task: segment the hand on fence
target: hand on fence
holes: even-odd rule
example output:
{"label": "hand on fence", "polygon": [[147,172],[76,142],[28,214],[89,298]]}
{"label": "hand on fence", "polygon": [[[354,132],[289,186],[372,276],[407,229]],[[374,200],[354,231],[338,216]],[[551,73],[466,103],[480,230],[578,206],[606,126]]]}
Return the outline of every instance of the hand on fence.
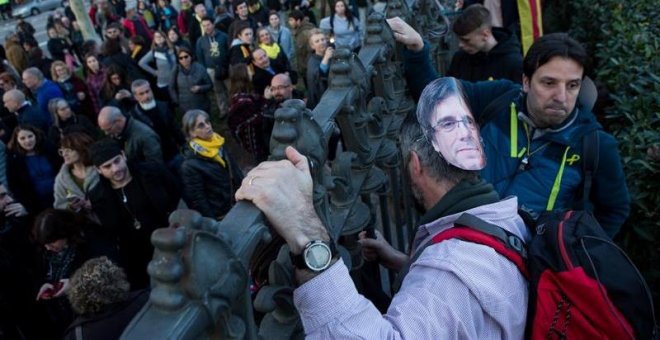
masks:
{"label": "hand on fence", "polygon": [[263,162],[247,174],[236,194],[236,200],[249,200],[259,208],[266,216],[280,236],[284,238],[288,244],[292,253],[299,254],[310,241],[315,240],[329,241],[329,237],[325,228],[315,212],[312,199],[313,183],[310,173],[307,158],[290,146],[285,149],[287,160]]}
{"label": "hand on fence", "polygon": [[388,243],[380,232],[375,230],[376,238],[368,238],[365,230],[359,234],[359,242],[362,247],[363,258],[367,261],[377,261],[392,270],[399,271],[408,260],[408,256],[401,252],[395,249]]}
{"label": "hand on fence", "polygon": [[422,38],[420,34],[416,31],[402,19],[398,17],[387,19],[387,21],[391,29],[392,29],[395,40],[405,45],[409,49],[416,52],[420,51],[424,48],[424,43]]}

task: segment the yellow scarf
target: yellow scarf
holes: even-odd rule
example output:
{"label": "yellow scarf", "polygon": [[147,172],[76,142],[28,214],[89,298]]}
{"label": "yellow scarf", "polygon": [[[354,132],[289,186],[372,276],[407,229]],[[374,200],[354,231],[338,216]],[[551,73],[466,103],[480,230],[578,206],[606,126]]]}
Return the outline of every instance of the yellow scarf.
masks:
{"label": "yellow scarf", "polygon": [[217,133],[214,133],[210,141],[194,138],[189,142],[189,145],[194,152],[204,157],[212,159],[218,162],[221,166],[226,168],[226,161],[222,157],[220,152],[224,143],[225,139]]}
{"label": "yellow scarf", "polygon": [[259,44],[259,47],[263,49],[267,54],[267,56],[271,59],[276,59],[280,52],[280,47],[277,43],[273,43],[273,44],[269,46],[264,44]]}
{"label": "yellow scarf", "polygon": [[138,52],[139,54],[142,48],[142,46],[138,45],[137,44],[134,50],[133,50],[131,54],[131,58],[135,59],[138,54]]}

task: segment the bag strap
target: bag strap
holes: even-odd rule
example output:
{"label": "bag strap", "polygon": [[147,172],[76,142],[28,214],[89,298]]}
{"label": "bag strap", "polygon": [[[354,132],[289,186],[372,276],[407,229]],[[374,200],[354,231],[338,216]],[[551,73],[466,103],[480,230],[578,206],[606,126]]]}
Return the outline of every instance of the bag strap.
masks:
{"label": "bag strap", "polygon": [[492,120],[501,112],[503,107],[508,107],[508,105],[520,92],[520,88],[516,87],[516,88],[510,90],[501,95],[488,104],[479,117],[478,120],[479,127],[482,127],[486,124]]}
{"label": "bag strap", "polygon": [[396,293],[399,289],[412,264],[416,261],[426,248],[431,245],[440,243],[443,241],[456,238],[463,241],[475,243],[491,247],[498,253],[514,263],[525,278],[529,279],[529,273],[525,264],[527,257],[527,251],[525,247],[524,242],[520,237],[496,225],[487,222],[471,214],[463,213],[454,223],[454,227],[445,230],[437,234],[429,241],[422,246],[411,256],[409,260],[399,273],[392,285],[393,291]]}
{"label": "bag strap", "polygon": [[579,210],[585,210],[588,205],[590,196],[591,189],[593,182],[593,178],[598,168],[599,162],[600,141],[598,129],[594,129],[583,136],[582,142],[583,172],[583,185],[582,200],[577,204],[580,205]]}

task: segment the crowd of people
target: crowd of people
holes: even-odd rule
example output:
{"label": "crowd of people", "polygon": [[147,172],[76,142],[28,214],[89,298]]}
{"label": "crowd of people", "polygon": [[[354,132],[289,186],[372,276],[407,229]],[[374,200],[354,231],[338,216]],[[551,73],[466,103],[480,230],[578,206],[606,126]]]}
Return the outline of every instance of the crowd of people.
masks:
{"label": "crowd of people", "polygon": [[[308,2],[243,0],[207,4],[185,0],[175,9],[168,0],[148,1],[94,0],[88,14],[102,41],[85,41],[70,7],[50,15],[47,25],[49,58],[45,55],[34,37],[35,28],[20,19],[0,50],[0,91],[4,104],[0,110],[0,272],[3,278],[0,290],[0,338],[77,338],[76,332],[87,329],[84,338],[115,337],[145,301],[150,282],[146,269],[154,251],[149,238],[154,229],[167,227],[169,214],[183,205],[213,219],[222,220],[237,199],[251,200],[265,213],[296,254],[307,246],[284,228],[286,218],[259,199],[260,194],[290,201],[290,211],[314,208],[303,198],[289,195],[309,189],[304,158],[290,148],[286,154],[298,173],[287,168],[273,177],[285,183],[285,173],[297,179],[301,191],[278,192],[269,170],[259,166],[246,177],[243,171],[266,160],[275,111],[284,100],[301,99],[313,110],[325,92],[335,47],[360,52],[365,26],[355,11],[356,5],[343,0],[333,2],[330,16],[320,20],[318,29]],[[406,127],[404,150],[415,178],[413,192],[434,219],[466,209],[478,208],[485,214],[498,209],[512,231],[528,239],[516,214],[517,205],[536,211],[569,206],[580,183],[580,169],[566,169],[568,179],[562,183],[563,165],[557,176],[546,167],[562,154],[565,162],[569,150],[539,138],[553,135],[556,125],[573,124],[571,128],[595,127],[592,118],[575,119],[574,106],[549,100],[550,87],[562,79],[534,79],[542,64],[525,65],[517,38],[505,29],[492,27],[487,10],[478,4],[468,7],[453,28],[461,43],[448,72],[454,77],[470,81],[506,79],[513,81],[479,85],[453,80],[449,97],[464,96],[456,105],[481,110],[498,95],[515,90],[519,114],[526,134],[518,138],[531,144],[506,160],[498,161],[502,130],[499,118],[481,132],[486,144],[478,153],[489,161],[472,161],[468,167],[441,151],[454,149],[434,137],[440,132],[476,130],[477,124],[470,114],[455,121],[430,120],[428,111],[421,122]],[[629,197],[619,168],[613,167],[595,182],[594,206],[609,234],[615,234],[628,212]],[[400,21],[389,22],[397,39],[407,46],[408,77],[415,96],[437,75],[427,62],[424,42]],[[492,333],[464,333],[470,337],[518,335],[525,315],[515,314],[512,323],[499,326],[499,315],[485,321]],[[363,239],[365,249],[398,270],[408,258],[375,241]],[[480,194],[483,200],[468,206],[458,204],[441,212],[434,208],[454,186],[464,191],[453,196]],[[313,295],[328,288],[317,280],[314,287],[301,286],[297,305],[303,314],[316,313]],[[317,218],[292,224],[311,241],[330,242],[323,230]],[[307,333],[331,334],[330,324],[305,324]],[[333,263],[328,273],[348,287],[343,268]],[[365,313],[361,316],[377,320],[367,303],[351,296]],[[573,100],[580,83],[571,78],[565,95]],[[103,332],[98,323],[108,320],[107,313],[113,314],[112,331]],[[232,154],[227,146],[230,140],[240,146],[241,155]],[[511,290],[524,290],[522,278],[516,276]],[[619,193],[605,197],[603,183],[621,183],[606,190]],[[426,274],[411,270],[408,275],[422,283]],[[582,56],[557,57],[579,60],[578,80],[582,78]],[[245,167],[235,159],[248,155],[252,163]],[[542,67],[569,68],[576,65],[549,63]],[[507,283],[513,274],[500,272],[499,282]],[[619,156],[607,151],[607,161],[616,164]],[[536,152],[560,148],[552,157]],[[422,133],[428,145],[414,147]],[[519,200],[496,200],[509,195],[519,195]],[[542,110],[558,114],[544,120]],[[614,141],[606,137],[600,144],[611,146]],[[221,135],[219,123],[230,135]],[[447,274],[444,280],[462,280]],[[434,103],[422,107],[433,112]],[[365,324],[383,326],[386,321]],[[446,270],[436,266],[431,271]]]}

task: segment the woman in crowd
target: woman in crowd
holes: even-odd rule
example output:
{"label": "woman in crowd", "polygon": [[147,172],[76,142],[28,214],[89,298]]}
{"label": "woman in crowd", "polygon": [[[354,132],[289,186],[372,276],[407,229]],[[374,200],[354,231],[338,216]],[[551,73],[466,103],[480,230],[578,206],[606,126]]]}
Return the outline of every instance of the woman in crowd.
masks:
{"label": "woman in crowd", "polygon": [[124,329],[149,299],[149,290],[130,291],[130,285],[126,277],[124,270],[105,257],[89,259],[74,273],[69,282],[70,286],[68,295],[71,306],[78,316],[65,333],[64,340],[78,340],[81,338],[76,334],[83,334],[84,339],[119,339]]}
{"label": "woman in crowd", "polygon": [[128,45],[131,59],[136,63],[137,63],[149,52],[149,48],[146,44],[145,40],[141,35],[136,35],[129,38]]}
{"label": "woman in crowd", "polygon": [[96,122],[96,112],[94,112],[93,105],[90,99],[87,87],[84,81],[71,72],[67,66],[63,61],[55,61],[51,66],[51,75],[53,80],[60,88],[65,98],[71,109],[77,114],[81,114],[86,116]]}
{"label": "woman in crowd", "polygon": [[178,63],[171,74],[169,89],[172,101],[180,107],[183,112],[190,110],[198,110],[209,111],[210,105],[208,94],[212,89],[213,84],[205,68],[200,64],[193,60],[193,55],[189,49],[181,47],[177,52]]}
{"label": "woman in crowd", "polygon": [[333,13],[328,17],[322,19],[320,23],[319,28],[327,35],[331,37],[330,40],[338,47],[345,47],[357,53],[361,46],[362,35],[358,18],[354,16],[344,0],[337,0],[334,4]]}
{"label": "woman in crowd", "polygon": [[170,4],[168,0],[158,0],[157,16],[160,24],[160,31],[166,31],[174,25],[176,24],[176,19],[178,15],[177,11]]}
{"label": "woman in crowd", "polygon": [[184,115],[182,121],[183,130],[189,142],[184,152],[185,159],[182,166],[183,188],[184,199],[190,208],[196,210],[206,217],[222,219],[232,206],[234,194],[243,179],[243,175],[224,145],[225,141],[223,137],[213,131],[209,116],[206,112],[199,110],[190,110]]}
{"label": "woman in crowd", "polygon": [[318,29],[312,29],[309,34],[309,45],[313,53],[310,54],[307,64],[307,75],[306,75],[308,91],[307,107],[313,109],[318,103],[322,95],[326,90],[330,65],[330,61],[334,53],[334,49],[328,45],[328,41],[326,35]]}
{"label": "woman in crowd", "polygon": [[146,0],[138,0],[137,5],[137,11],[139,15],[143,17],[148,27],[152,30],[156,30],[157,28],[158,22],[156,18],[154,13],[156,12],[154,7]]}
{"label": "woman in crowd", "polygon": [[261,93],[253,93],[253,85],[249,75],[247,66],[244,64],[237,64],[229,67],[230,89],[230,105],[227,124],[233,136],[245,151],[252,155],[254,165],[266,160],[269,152],[268,147],[268,140],[270,137],[270,129],[266,138],[265,122],[261,112],[265,104]]}
{"label": "woman in crowd", "polygon": [[67,101],[62,98],[55,98],[50,100],[48,107],[53,123],[48,132],[48,140],[51,146],[59,146],[62,137],[66,131],[82,131],[92,136],[96,136],[98,132],[96,125],[94,124],[85,116],[74,113]]}
{"label": "woman in crowd", "polygon": [[58,156],[55,148],[48,143],[43,136],[43,132],[36,128],[28,125],[18,125],[14,131],[8,145],[7,164],[7,179],[10,191],[15,194],[15,199],[23,204],[29,213],[35,214],[48,207],[53,205],[53,189],[55,177],[62,161]]}
{"label": "woman in crowd", "polygon": [[114,65],[124,70],[125,73],[129,75],[130,81],[137,79],[147,79],[135,61],[128,55],[122,51],[121,43],[119,39],[107,39],[102,46],[102,53],[104,57],[102,63],[107,67]]}
{"label": "woman in crowd", "polygon": [[292,35],[290,30],[286,27],[281,24],[280,18],[278,12],[271,10],[269,14],[269,25],[265,27],[271,34],[273,41],[279,45],[286,55],[289,61],[292,62],[294,55],[294,44]]}
{"label": "woman in crowd", "polygon": [[229,65],[234,65],[240,63],[248,65],[250,64],[250,52],[252,51],[253,37],[253,31],[247,22],[237,22],[235,29],[235,34],[229,50]]}
{"label": "woman in crowd", "polygon": [[85,81],[88,88],[95,116],[99,112],[102,106],[101,94],[106,77],[106,68],[99,61],[96,54],[86,54],[84,62],[85,66],[84,69]]}
{"label": "woman in crowd", "polygon": [[118,65],[112,65],[107,69],[106,77],[101,94],[103,106],[111,105],[116,106],[123,110],[123,112],[128,112],[132,107],[134,103],[130,89],[130,83],[126,71]]}
{"label": "woman in crowd", "polygon": [[[169,101],[168,87],[173,70],[176,66],[176,59],[174,47],[167,39],[166,35],[161,31],[155,31],[151,49],[148,53],[145,54],[139,62],[139,66],[144,70],[149,73],[157,79],[156,84],[156,88],[154,92],[157,99],[163,101]],[[156,67],[154,68],[151,66],[152,62]]]}
{"label": "woman in crowd", "polygon": [[49,52],[53,60],[66,61],[65,57],[68,53],[69,58],[73,58],[72,55],[72,47],[71,43],[68,39],[63,37],[59,35],[55,27],[52,27],[47,30],[47,32],[49,39],[47,43],[48,52]]}
{"label": "woman in crowd", "polygon": [[58,210],[50,208],[37,215],[32,231],[33,238],[41,247],[41,275],[37,279],[36,285],[40,287],[35,299],[45,304],[50,318],[56,329],[54,338],[60,338],[66,328],[73,320],[74,315],[66,296],[69,286],[69,279],[76,270],[86,261],[91,258],[104,255],[116,258],[116,249],[108,242],[104,242],[97,236],[93,234],[95,230],[98,231],[100,227],[92,223],[82,215],[66,210]]}
{"label": "woman in crowd", "polygon": [[177,50],[182,47],[184,47],[188,49],[188,50],[192,50],[190,43],[185,39],[181,36],[181,34],[177,28],[176,26],[172,26],[171,28],[167,30],[167,37],[170,44]]}
{"label": "woman in crowd", "polygon": [[95,141],[92,137],[86,133],[74,131],[76,132],[69,132],[62,137],[59,153],[63,159],[63,164],[55,179],[54,190],[54,202],[53,207],[57,209],[69,209],[76,212],[83,212],[91,216],[91,204],[87,196],[89,192],[99,181],[98,173],[92,163],[88,151],[88,147]]}
{"label": "woman in crowd", "polygon": [[282,68],[289,70],[291,69],[288,58],[284,51],[279,44],[274,41],[270,32],[264,27],[260,27],[257,31],[258,46],[265,51],[272,65],[277,65]]}

